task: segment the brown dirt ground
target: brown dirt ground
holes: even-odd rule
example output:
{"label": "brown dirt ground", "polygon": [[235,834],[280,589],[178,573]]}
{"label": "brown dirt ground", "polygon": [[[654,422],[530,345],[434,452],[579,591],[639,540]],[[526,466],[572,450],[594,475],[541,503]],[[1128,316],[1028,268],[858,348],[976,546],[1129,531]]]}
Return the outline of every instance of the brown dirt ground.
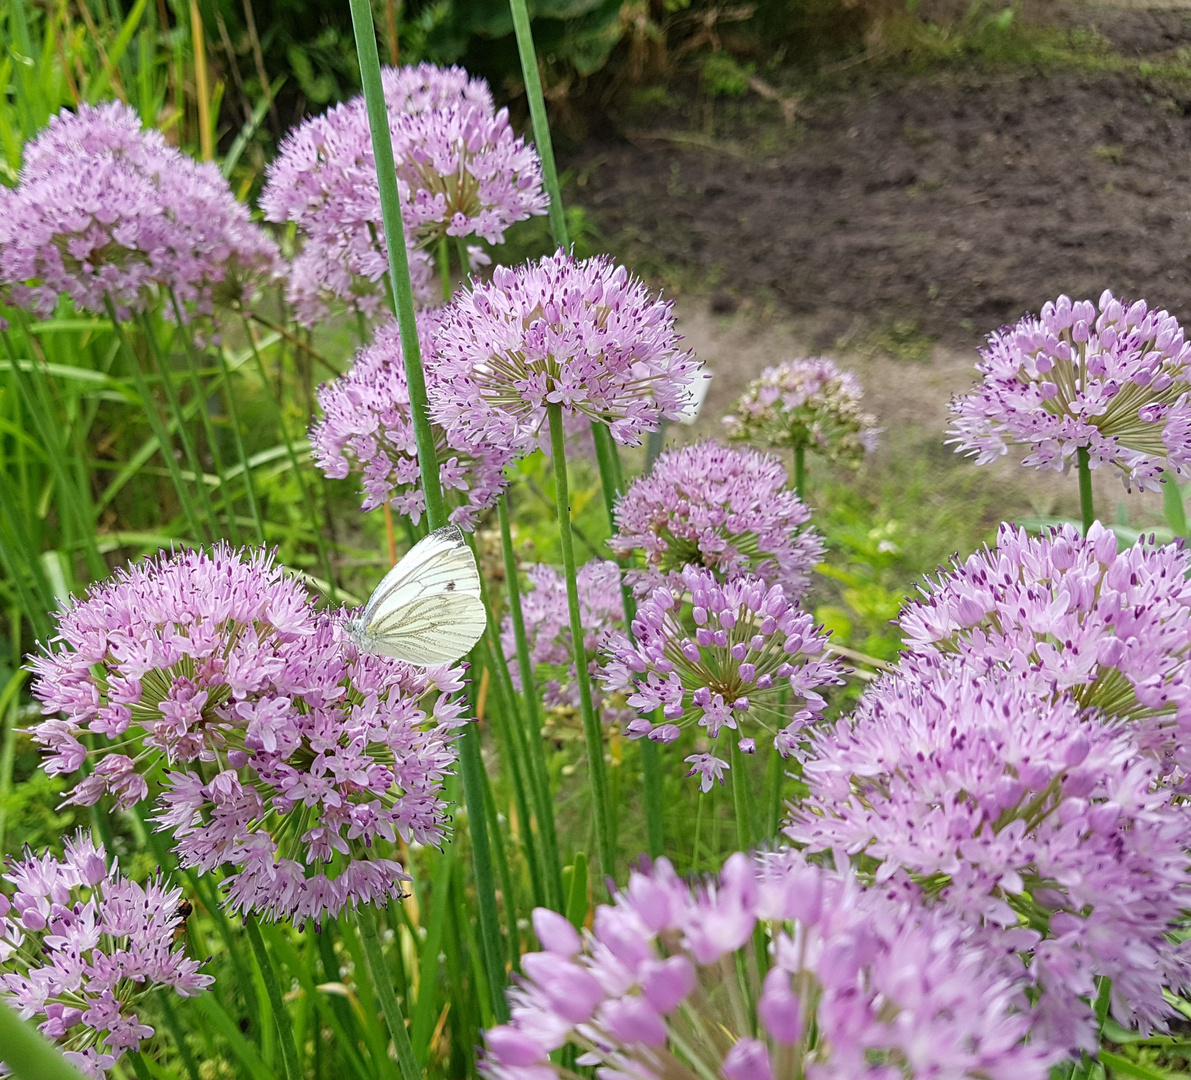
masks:
{"label": "brown dirt ground", "polygon": [[[783,124],[776,105],[716,106],[712,117],[699,102],[657,109],[647,123],[629,115],[623,138],[590,144],[571,162],[579,199],[617,256],[679,290],[677,310],[688,341],[717,373],[700,430],[709,432],[745,381],[782,356],[825,352],[859,371],[888,434],[883,453],[928,452],[940,469],[973,467],[940,452],[949,397],[968,388],[982,336],[1061,293],[1095,298],[1104,289],[1166,307],[1187,323],[1191,318],[1191,87],[1160,86],[1118,72],[1003,70],[860,78],[850,89],[802,101],[795,124]],[[1100,31],[1122,55],[1156,57],[1191,45],[1191,11],[1078,8],[1065,17]],[[1073,477],[1027,475],[1008,462],[991,470],[990,482],[1003,486],[1006,517],[1075,512]],[[1109,518],[1126,495],[1115,477],[1097,476],[1097,510]],[[1127,502],[1134,523],[1157,520],[1160,499],[1134,495]]]}

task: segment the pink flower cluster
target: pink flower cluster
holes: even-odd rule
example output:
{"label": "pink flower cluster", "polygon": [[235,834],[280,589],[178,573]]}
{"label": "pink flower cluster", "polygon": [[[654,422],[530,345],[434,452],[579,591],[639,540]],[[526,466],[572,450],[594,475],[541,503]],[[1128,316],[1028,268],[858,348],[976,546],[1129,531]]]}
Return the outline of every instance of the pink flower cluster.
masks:
{"label": "pink flower cluster", "polygon": [[605,256],[580,261],[561,251],[540,261],[516,268],[497,267],[488,283],[475,283],[458,294],[446,311],[437,339],[438,391],[430,403],[434,418],[448,430],[463,429],[476,439],[520,442],[528,452],[546,427],[546,404],[560,404],[565,420],[584,419],[606,423],[617,442],[635,444],[663,418],[678,419],[687,400],[697,364],[690,353],[680,352],[670,305],[652,297],[643,284]]}
{"label": "pink flower cluster", "polygon": [[[363,510],[372,510],[389,502],[397,513],[418,523],[425,509],[400,338],[395,321],[378,327],[371,345],[359,351],[349,372],[319,388],[318,400],[322,415],[312,426],[309,436],[315,462],[329,478],[345,478],[355,465],[359,468],[364,495]],[[441,481],[447,495],[458,503],[451,511],[451,521],[465,528],[473,528],[480,512],[492,506],[505,486],[504,467],[514,456],[513,448],[469,439],[466,432],[447,433],[435,425],[434,430]],[[433,332],[439,317],[430,311],[419,313],[419,332],[428,381],[434,385],[437,369],[434,359]]]}
{"label": "pink flower cluster", "polygon": [[248,208],[236,201],[214,163],[199,163],[166,144],[159,131],[143,130],[134,109],[112,101],[98,106],[80,105],[77,114],[64,110],[27,146],[17,188],[0,192],[0,283],[8,286],[14,302],[44,317],[52,313],[63,295],[70,296],[77,307],[103,314],[108,298],[122,318],[144,310],[164,290],[176,294],[183,318],[211,313],[220,300],[240,300],[280,272],[280,257],[275,244],[249,218]]}
{"label": "pink flower cluster", "polygon": [[989,956],[1024,953],[1040,997],[1037,1029],[1047,1043],[1071,1050],[1094,1048],[1096,977],[1111,979],[1112,1014],[1124,1025],[1163,1026],[1170,1014],[1162,988],[1191,989],[1191,950],[1172,936],[1182,924],[1191,882],[1186,855],[1187,816],[1170,788],[1155,784],[1156,764],[1140,753],[1124,727],[1087,718],[1070,698],[1041,698],[1017,677],[970,672],[958,663],[940,660],[884,680],[866,694],[854,716],[814,735],[803,773],[810,795],[793,809],[786,835],[811,851],[848,852],[872,870],[876,883],[911,880],[928,903],[937,903],[986,933]]}
{"label": "pink flower cluster", "polygon": [[[561,915],[538,908],[533,922],[543,950],[523,957],[524,982],[510,994],[511,1023],[488,1030],[481,1073],[491,1080],[553,1080],[566,1074],[547,1055],[568,1044],[579,1049],[578,1065],[590,1065],[610,1080],[777,1080],[797,1076],[826,1080],[947,1077],[1041,1080],[1062,1054],[1026,1040],[1031,1016],[1019,973],[1009,962],[990,962],[971,929],[944,914],[859,886],[853,877],[819,868],[791,853],[761,860],[733,854],[717,878],[692,887],[664,860],[631,875],[627,889],[596,910],[592,931],[581,936]],[[759,969],[753,943],[759,932],[768,943],[767,969]]]}
{"label": "pink flower cluster", "polygon": [[1115,534],[1096,523],[1084,538],[1073,526],[1061,526],[1038,537],[1002,524],[995,549],[977,552],[925,587],[923,598],[908,605],[898,619],[908,647],[916,654],[958,655],[971,671],[1001,669],[1030,684],[1039,694],[1066,695],[1107,717],[1133,720],[1138,744],[1188,771],[1191,767],[1191,612],[1191,557],[1182,545],[1159,545],[1143,540],[1120,551]]}
{"label": "pink flower cluster", "polygon": [[197,995],[213,982],[175,941],[182,892],[156,876],[142,886],[120,875],[115,858],[109,864],[105,850],[81,833],[66,841],[63,858],[29,853],[11,864],[0,879],[7,888],[0,891],[0,1008],[7,1001],[25,1018],[38,1018],[41,1032],[59,1043],[67,1058],[88,1077],[102,1078],[126,1052],[138,1050],[155,1031],[138,1016],[138,1001],[154,988],[168,988],[185,997]]}
{"label": "pink flower cluster", "polygon": [[765,369],[758,378],[749,383],[730,414],[723,419],[729,439],[765,446],[809,449],[839,463],[855,466],[875,447],[879,430],[873,417],[861,410],[862,387],[852,372],[842,371],[828,358],[788,360]]}
{"label": "pink flower cluster", "polygon": [[[682,589],[691,596],[693,630],[681,617],[681,608],[673,592],[664,585],[655,589],[639,607],[631,638],[622,632],[614,634],[604,649],[608,659],[600,677],[610,689],[626,692],[628,704],[641,714],[628,726],[628,736],[668,744],[678,739],[684,726],[695,725],[719,749],[718,739],[723,728],[733,732],[741,753],[755,753],[756,735],[744,733],[745,724],[769,733],[782,757],[794,754],[825,703],[817,688],[842,681],[839,663],[824,656],[828,637],[814,625],[812,617],[787,598],[781,585],[767,586],[757,578],[738,578],[722,583],[708,570],[689,566],[682,571]],[[729,762],[709,751],[686,758],[705,792],[729,767]],[[665,722],[656,725],[644,715],[660,708]]]}
{"label": "pink flower cluster", "polygon": [[[537,153],[511,131],[506,110],[495,111],[487,85],[457,67],[446,69],[423,65],[382,72],[415,291],[424,304],[435,302],[432,255],[425,248],[443,236],[478,236],[498,244],[509,225],[547,209]],[[364,100],[360,96],[306,121],[286,137],[270,169],[261,204],[269,221],[297,223],[305,244],[295,262],[289,295],[301,320],[310,325],[327,312],[329,301],[337,299],[368,315],[384,305],[384,279],[388,266],[375,163]],[[477,247],[469,252],[473,267],[488,261]]]}
{"label": "pink flower cluster", "polygon": [[208,553],[188,551],[151,560],[122,571],[59,616],[57,648],[36,660],[34,692],[48,717],[33,732],[49,753],[45,768],[52,774],[77,773],[89,759],[92,769],[71,791],[67,801],[92,805],[107,791],[124,807],[145,799],[158,787],[158,826],[171,832],[182,864],[207,872],[222,864],[236,867],[227,883],[229,907],[274,918],[323,919],[352,905],[401,896],[405,874],[394,856],[396,840],[439,843],[447,833],[447,808],[440,788],[456,757],[454,733],[461,724],[460,669],[423,669],[358,651],[343,629],[344,613],[318,614],[306,592],[262,554],[245,555],[220,545]]}
{"label": "pink flower cluster", "polygon": [[643,552],[647,570],[634,576],[634,590],[641,594],[663,582],[680,593],[683,568],[689,565],[710,568],[720,580],[749,574],[782,586],[787,599],[797,599],[807,590],[811,568],[823,558],[823,544],[809,523],[810,511],[797,495],[786,487],[787,475],[777,458],[749,449],[728,448],[706,441],[662,453],[650,473],[635,480],[615,505],[616,531],[608,544],[619,558]]}
{"label": "pink flower cluster", "polygon": [[1127,306],[1105,290],[1097,305],[1063,296],[1043,307],[1039,317],[1029,317],[991,336],[978,367],[983,381],[974,391],[952,403],[954,444],[983,464],[996,460],[1012,443],[1029,447],[1023,465],[1065,471],[1081,448],[1087,450],[1091,468],[1106,464],[1118,468],[1126,485],[1135,481],[1140,488],[1155,486],[1164,470],[1191,476],[1191,381],[1188,374],[1191,346],[1175,318],[1162,310],[1150,310],[1142,300]]}
{"label": "pink flower cluster", "polygon": [[[521,607],[537,688],[547,706],[578,710],[579,706],[565,579],[557,568],[544,564],[533,564],[525,570],[531,588],[521,596]],[[616,631],[624,627],[624,611],[619,568],[613,561],[592,560],[577,571],[577,588],[584,631],[584,647],[593,681],[592,690],[596,707],[608,722],[623,719],[623,710],[614,710],[594,679],[599,669],[599,654]],[[520,692],[522,685],[511,615],[502,622],[501,640],[515,686]]]}

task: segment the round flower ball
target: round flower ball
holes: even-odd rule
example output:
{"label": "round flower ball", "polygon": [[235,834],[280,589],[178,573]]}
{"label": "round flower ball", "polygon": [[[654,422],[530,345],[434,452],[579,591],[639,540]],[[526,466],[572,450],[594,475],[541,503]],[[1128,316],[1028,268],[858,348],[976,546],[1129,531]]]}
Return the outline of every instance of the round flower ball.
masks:
{"label": "round flower ball", "polygon": [[866,454],[875,449],[878,433],[875,418],[861,409],[863,390],[853,373],[841,370],[828,358],[791,359],[765,369],[759,377],[749,383],[724,422],[729,439],[771,448],[810,450],[831,461],[855,468]]}
{"label": "round flower ball", "polygon": [[34,691],[46,716],[33,733],[47,753],[46,772],[77,777],[66,802],[90,806],[109,793],[122,808],[155,797],[157,828],[168,833],[182,865],[205,873],[231,866],[224,885],[231,910],[319,922],[355,905],[402,897],[407,877],[397,856],[397,841],[438,844],[447,836],[450,813],[441,787],[457,756],[455,741],[463,710],[461,668],[423,668],[359,651],[344,628],[347,612],[320,613],[299,583],[283,574],[267,554],[217,546],[208,552],[184,551],[143,561],[116,574],[59,614],[54,647],[34,661]]}
{"label": "round flower ball", "polygon": [[39,1030],[58,1045],[66,1058],[87,1077],[102,1079],[128,1051],[138,1051],[155,1032],[140,1016],[140,1003],[148,992],[165,989],[184,997],[195,996],[214,983],[176,940],[182,892],[158,876],[142,884],[126,879],[104,849],[81,832],[65,841],[63,857],[29,852],[11,862],[0,877],[0,1007],[13,1006],[24,1019],[37,1019]]}
{"label": "round flower ball", "polygon": [[[487,84],[457,67],[420,66],[384,70],[382,74],[415,298],[426,305],[442,301],[435,278],[434,250],[441,238],[474,236],[499,244],[511,224],[547,210],[537,152],[512,131],[506,110],[495,110]],[[269,221],[296,223],[304,245],[296,261],[288,295],[300,319],[308,325],[325,315],[336,300],[363,314],[375,314],[385,303],[385,278],[389,269],[373,148],[364,99],[360,96],[307,120],[287,136],[269,170],[260,203]],[[470,269],[490,261],[480,246],[466,246]]]}
{"label": "round flower ball", "polygon": [[619,558],[641,553],[647,570],[632,574],[635,591],[644,592],[663,582],[680,591],[683,569],[689,565],[709,569],[721,580],[751,575],[782,586],[788,600],[800,597],[807,590],[811,570],[823,557],[823,544],[809,524],[810,510],[787,485],[787,472],[775,457],[750,449],[725,447],[709,441],[662,452],[649,473],[636,479],[618,500],[614,512],[617,530],[607,543]]}
{"label": "round flower ball", "polygon": [[911,656],[956,656],[971,670],[1005,671],[1042,694],[1067,695],[1105,718],[1130,721],[1137,743],[1171,767],[1191,768],[1191,557],[1181,543],[1162,545],[1144,539],[1121,549],[1113,532],[1096,522],[1085,537],[1069,524],[1035,535],[1003,523],[994,548],[977,552],[924,586],[922,598],[909,603],[897,619]]}
{"label": "round flower ball", "polygon": [[1176,318],[1139,300],[1127,305],[1105,290],[1096,304],[1062,296],[1043,307],[1039,317],[1030,316],[992,335],[977,367],[983,380],[972,392],[953,401],[952,444],[984,465],[1007,453],[1010,444],[1027,448],[1023,465],[1065,471],[1084,449],[1092,469],[1106,464],[1117,469],[1126,486],[1155,487],[1165,471],[1191,476],[1191,382],[1188,375],[1191,348]]}
{"label": "round flower ball", "polygon": [[212,314],[218,302],[241,302],[279,273],[281,262],[277,247],[251,219],[213,163],[198,163],[167,144],[158,130],[143,130],[135,110],[113,101],[97,106],[81,104],[76,114],[63,109],[28,146],[16,189],[6,194],[0,219],[0,282],[7,287],[13,302],[43,317],[52,314],[63,296],[69,296],[78,308],[105,315],[109,301],[122,320],[143,311],[172,291],[179,307],[167,299],[163,310],[169,318]]}
{"label": "round flower ball", "polygon": [[1185,855],[1188,812],[1170,788],[1155,785],[1157,765],[1138,750],[1127,729],[1086,716],[1069,697],[1041,698],[1017,677],[968,670],[961,662],[939,662],[880,680],[865,695],[853,716],[814,732],[802,772],[810,794],[792,809],[787,836],[812,852],[848,852],[878,883],[909,878],[926,897],[985,931],[991,956],[1017,950],[1026,953],[1048,1036],[1074,1051],[1096,1045],[1095,1001],[1099,976],[1111,980],[1111,1013],[1123,1026],[1164,1027],[1172,1013],[1162,994],[1191,987],[1191,950],[1173,936],[1183,923],[1191,872]]}
{"label": "round flower ball", "polygon": [[689,386],[697,366],[691,353],[680,351],[670,304],[652,296],[642,282],[604,256],[580,260],[560,250],[550,257],[517,267],[496,267],[489,282],[474,282],[447,306],[436,342],[440,377],[431,401],[432,415],[447,429],[464,428],[477,438],[506,441],[512,434],[528,451],[545,431],[548,404],[560,405],[564,421],[587,420],[606,423],[617,442],[635,445],[664,418],[678,420],[691,392]]}
{"label": "round flower ball", "polygon": [[[315,462],[329,478],[342,479],[354,470],[360,474],[365,512],[389,503],[396,513],[419,523],[425,507],[399,330],[394,320],[378,327],[372,344],[358,351],[353,366],[344,374],[319,388],[317,396],[321,414],[308,433]],[[514,447],[470,439],[465,431],[446,432],[439,425],[432,425],[442,485],[449,501],[456,503],[449,514],[452,522],[466,529],[474,528],[479,514],[493,505],[505,485],[503,469],[514,457]],[[433,334],[438,316],[429,311],[418,313],[418,328],[427,377],[433,384],[438,369],[434,361]]]}
{"label": "round flower ball", "polygon": [[[521,594],[521,606],[530,660],[537,689],[548,707],[578,711],[580,706],[573,651],[565,578],[558,568],[545,564],[533,564],[524,571],[530,587]],[[624,628],[624,609],[620,583],[620,568],[611,560],[593,560],[578,568],[576,581],[584,635],[584,646],[592,681],[594,706],[608,723],[620,719],[624,709],[613,709],[595,679],[599,670],[599,654],[614,633]],[[507,614],[502,623],[501,640],[514,685],[519,692],[523,689],[512,616]]]}
{"label": "round flower ball", "polygon": [[[595,911],[592,929],[581,933],[557,913],[537,908],[532,919],[542,950],[522,956],[523,981],[509,995],[511,1021],[488,1031],[480,1071],[489,1080],[558,1080],[575,1074],[550,1059],[554,1052],[569,1045],[579,1066],[594,1066],[596,1076],[648,1080],[791,1080],[803,1076],[820,1080],[1009,1077],[1042,1080],[1065,1055],[1063,1049],[1033,1037],[1021,965],[1011,956],[992,963],[968,928],[942,911],[860,887],[854,877],[813,865],[791,852],[760,860],[736,852],[713,879],[692,883],[680,878],[665,858],[631,875],[626,889]],[[758,938],[767,944],[764,969],[758,964]]]}
{"label": "round flower ball", "polygon": [[[626,729],[630,738],[646,737],[658,743],[675,743],[685,727],[696,728],[712,743],[712,750],[687,757],[688,776],[698,775],[704,792],[729,769],[727,740],[734,740],[741,753],[755,753],[757,737],[769,736],[782,757],[798,753],[807,729],[826,706],[818,688],[842,682],[840,664],[825,655],[827,635],[814,625],[813,618],[785,596],[781,585],[768,586],[757,578],[737,578],[721,583],[709,570],[688,567],[682,573],[683,591],[690,593],[689,619],[670,588],[660,585],[639,606],[630,637],[622,632],[613,635],[604,650],[608,660],[600,677],[609,689],[626,692],[628,704],[640,714]],[[656,725],[648,716],[660,707],[664,721]]]}

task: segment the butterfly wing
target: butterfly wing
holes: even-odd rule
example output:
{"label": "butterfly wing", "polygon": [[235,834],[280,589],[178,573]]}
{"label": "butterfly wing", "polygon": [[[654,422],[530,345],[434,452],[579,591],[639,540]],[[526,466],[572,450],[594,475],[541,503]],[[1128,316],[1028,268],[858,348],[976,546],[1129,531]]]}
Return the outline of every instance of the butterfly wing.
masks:
{"label": "butterfly wing", "polygon": [[358,643],[367,650],[419,664],[453,663],[468,651],[485,631],[486,613],[481,599],[479,574],[474,557],[457,526],[449,525],[433,532],[416,544],[380,582],[359,620]]}

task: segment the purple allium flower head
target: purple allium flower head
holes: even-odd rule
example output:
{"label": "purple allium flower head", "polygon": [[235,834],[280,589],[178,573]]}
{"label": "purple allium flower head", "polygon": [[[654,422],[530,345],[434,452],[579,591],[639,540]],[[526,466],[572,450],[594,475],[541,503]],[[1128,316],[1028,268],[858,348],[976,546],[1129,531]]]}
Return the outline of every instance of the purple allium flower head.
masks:
{"label": "purple allium flower head", "polygon": [[122,318],[145,309],[163,289],[172,289],[179,299],[183,318],[212,312],[217,301],[244,299],[258,283],[272,279],[279,272],[280,256],[275,244],[250,220],[247,208],[236,200],[214,163],[199,163],[166,144],[159,131],[143,131],[134,109],[113,101],[98,106],[80,105],[77,114],[64,110],[27,146],[18,186],[6,195],[0,221],[0,282],[10,286],[13,302],[48,316],[65,293],[81,308],[103,314],[108,296]]}
{"label": "purple allium flower head", "polygon": [[787,473],[776,457],[746,448],[729,448],[707,441],[663,452],[650,473],[635,480],[615,506],[616,531],[608,544],[619,557],[642,551],[648,570],[635,576],[634,589],[641,593],[664,582],[680,593],[682,570],[689,565],[710,568],[720,580],[749,574],[783,586],[787,599],[796,599],[807,589],[811,568],[823,558],[821,538],[807,525],[811,512],[793,491],[786,489]]}
{"label": "purple allium flower head", "polygon": [[546,403],[562,403],[564,418],[606,422],[618,443],[637,444],[642,433],[656,428],[661,417],[677,420],[688,397],[696,363],[689,352],[680,352],[670,304],[653,297],[641,282],[605,256],[580,261],[560,250],[555,255],[516,268],[496,267],[491,280],[460,291],[448,307],[437,341],[440,369],[439,391],[431,401],[432,412],[443,426],[472,428],[478,437],[505,440],[511,428],[529,445],[546,427]]}
{"label": "purple allium flower head", "polygon": [[855,467],[875,446],[879,430],[874,417],[861,410],[862,387],[852,372],[840,371],[829,358],[788,360],[763,370],[760,377],[750,382],[730,413],[723,421],[730,439],[767,447],[810,449],[832,461]]}
{"label": "purple allium flower head", "polygon": [[[140,563],[100,586],[59,616],[57,648],[34,661],[35,691],[48,717],[34,732],[49,754],[47,772],[77,773],[89,756],[94,768],[69,793],[68,801],[92,805],[107,791],[123,806],[145,799],[160,786],[158,825],[172,833],[181,862],[205,872],[228,863],[237,869],[228,883],[230,907],[278,918],[320,919],[351,905],[400,896],[405,874],[390,854],[397,838],[435,844],[446,834],[447,815],[440,784],[455,760],[454,731],[461,723],[460,669],[422,669],[380,656],[361,654],[343,630],[344,613],[318,614],[306,593],[263,554],[244,555],[219,545],[209,553],[189,551]],[[88,750],[81,738],[89,732],[96,749]]]}
{"label": "purple allium flower head", "polygon": [[115,859],[109,864],[105,850],[81,833],[66,841],[63,858],[27,852],[5,870],[0,891],[0,1002],[8,1001],[25,1019],[38,1018],[41,1032],[59,1044],[68,1059],[87,1076],[102,1077],[126,1051],[137,1050],[155,1031],[138,1016],[137,1002],[153,989],[168,988],[185,997],[194,996],[213,983],[175,942],[182,892],[157,876],[142,885],[121,877]]}
{"label": "purple allium flower head", "polygon": [[[520,595],[523,619],[538,691],[548,707],[577,711],[579,707],[565,579],[557,568],[544,564],[533,564],[525,570],[531,588]],[[577,586],[583,626],[585,630],[584,645],[593,681],[592,690],[596,706],[608,722],[631,718],[635,713],[621,709],[611,712],[611,705],[594,680],[599,668],[598,655],[618,629],[624,631],[624,611],[619,566],[610,560],[592,560],[578,569]],[[520,692],[522,683],[511,616],[506,614],[502,624],[501,640],[515,686]]]}
{"label": "purple allium flower head", "polygon": [[972,669],[1003,669],[1030,682],[1040,694],[1070,693],[1077,703],[1112,717],[1135,721],[1138,744],[1191,770],[1191,558],[1182,544],[1159,545],[1143,540],[1119,551],[1115,535],[1096,522],[1085,539],[1074,526],[1062,526],[1038,536],[1002,524],[995,549],[975,553],[925,587],[923,599],[908,604],[898,619],[908,647],[916,654],[959,655]]}
{"label": "purple allium flower head", "polygon": [[1153,487],[1164,469],[1191,476],[1191,384],[1187,372],[1191,349],[1178,322],[1164,310],[1150,310],[1142,300],[1127,306],[1105,290],[1096,306],[1090,301],[1072,302],[1066,295],[1046,304],[1038,318],[1030,316],[990,337],[978,368],[984,381],[972,392],[951,403],[955,418],[952,443],[984,465],[1006,453],[1010,443],[1030,448],[1023,465],[1060,470],[1068,468],[1081,447],[1088,451],[1091,468],[1107,463],[1118,467],[1127,486]]}
{"label": "purple allium flower head", "polygon": [[[313,425],[309,435],[315,462],[332,478],[345,478],[354,465],[360,470],[364,495],[363,508],[367,512],[389,501],[397,513],[418,522],[425,508],[400,339],[396,323],[391,321],[377,328],[373,343],[359,352],[349,372],[319,388],[318,399],[323,415]],[[503,469],[514,457],[514,449],[490,441],[476,442],[459,430],[449,434],[433,424],[441,480],[447,496],[458,504],[451,511],[451,521],[465,528],[474,527],[478,513],[494,504],[505,483]],[[423,311],[418,320],[427,378],[433,383],[437,368],[433,361],[432,333],[438,318],[435,312]]]}
{"label": "purple allium flower head", "polygon": [[[641,604],[632,627],[634,639],[617,632],[604,650],[609,660],[600,677],[610,689],[626,691],[628,704],[641,714],[628,729],[628,736],[668,743],[678,738],[682,726],[696,724],[718,749],[721,729],[728,728],[741,742],[755,740],[744,732],[745,725],[769,731],[782,756],[793,754],[825,703],[817,688],[842,682],[840,664],[824,656],[828,636],[815,627],[812,617],[787,599],[780,585],[769,586],[756,578],[737,578],[721,584],[709,570],[688,566],[682,573],[682,588],[690,593],[692,607],[688,621],[670,588],[659,586]],[[705,792],[728,764],[713,752],[689,758]],[[660,707],[665,722],[655,726],[645,715]]]}
{"label": "purple allium flower head", "polygon": [[1191,986],[1191,956],[1169,936],[1181,925],[1191,892],[1191,872],[1186,855],[1187,815],[1169,789],[1154,784],[1155,764],[1139,752],[1124,727],[1087,718],[1069,698],[1046,699],[1017,677],[969,671],[957,662],[938,661],[906,675],[885,678],[867,692],[853,718],[816,732],[803,771],[810,795],[794,809],[786,835],[810,849],[852,853],[882,882],[908,875],[926,895],[986,933],[989,952],[1032,950],[1028,968],[1042,994],[1040,1027],[1050,1040],[1075,1049],[1094,1045],[1095,977],[1111,978],[1113,1014],[1120,1023],[1162,1026],[1170,1013],[1162,991]]}
{"label": "purple allium flower head", "polygon": [[[412,68],[387,69],[382,73],[415,288],[423,302],[433,302],[432,261],[425,248],[445,236],[477,236],[498,244],[511,223],[547,211],[537,153],[511,131],[506,110],[495,111],[487,85],[458,68],[443,69],[424,63]],[[289,297],[307,324],[325,312],[329,300],[337,298],[368,314],[384,304],[383,277],[388,268],[374,159],[364,99],[357,97],[305,122],[287,136],[269,172],[261,203],[268,220],[296,222],[307,246],[297,260]],[[469,249],[473,268],[488,262],[481,248]]]}
{"label": "purple allium flower head", "polygon": [[[582,952],[541,951],[523,957],[524,981],[510,993],[511,1022],[488,1031],[480,1072],[490,1080],[551,1080],[567,1074],[551,1063],[548,1054],[568,1043],[581,1051],[578,1060],[609,1080],[700,1080],[721,1076],[728,1080],[839,1080],[942,1077],[1041,1080],[1063,1051],[1027,1038],[1030,1017],[1019,971],[1010,961],[994,962],[969,943],[975,932],[945,912],[860,887],[854,878],[812,865],[792,852],[762,860],[733,854],[717,879],[694,887],[679,878],[665,859],[631,876],[627,889],[597,911]],[[752,944],[757,929],[770,941],[770,969],[759,977]]]}

